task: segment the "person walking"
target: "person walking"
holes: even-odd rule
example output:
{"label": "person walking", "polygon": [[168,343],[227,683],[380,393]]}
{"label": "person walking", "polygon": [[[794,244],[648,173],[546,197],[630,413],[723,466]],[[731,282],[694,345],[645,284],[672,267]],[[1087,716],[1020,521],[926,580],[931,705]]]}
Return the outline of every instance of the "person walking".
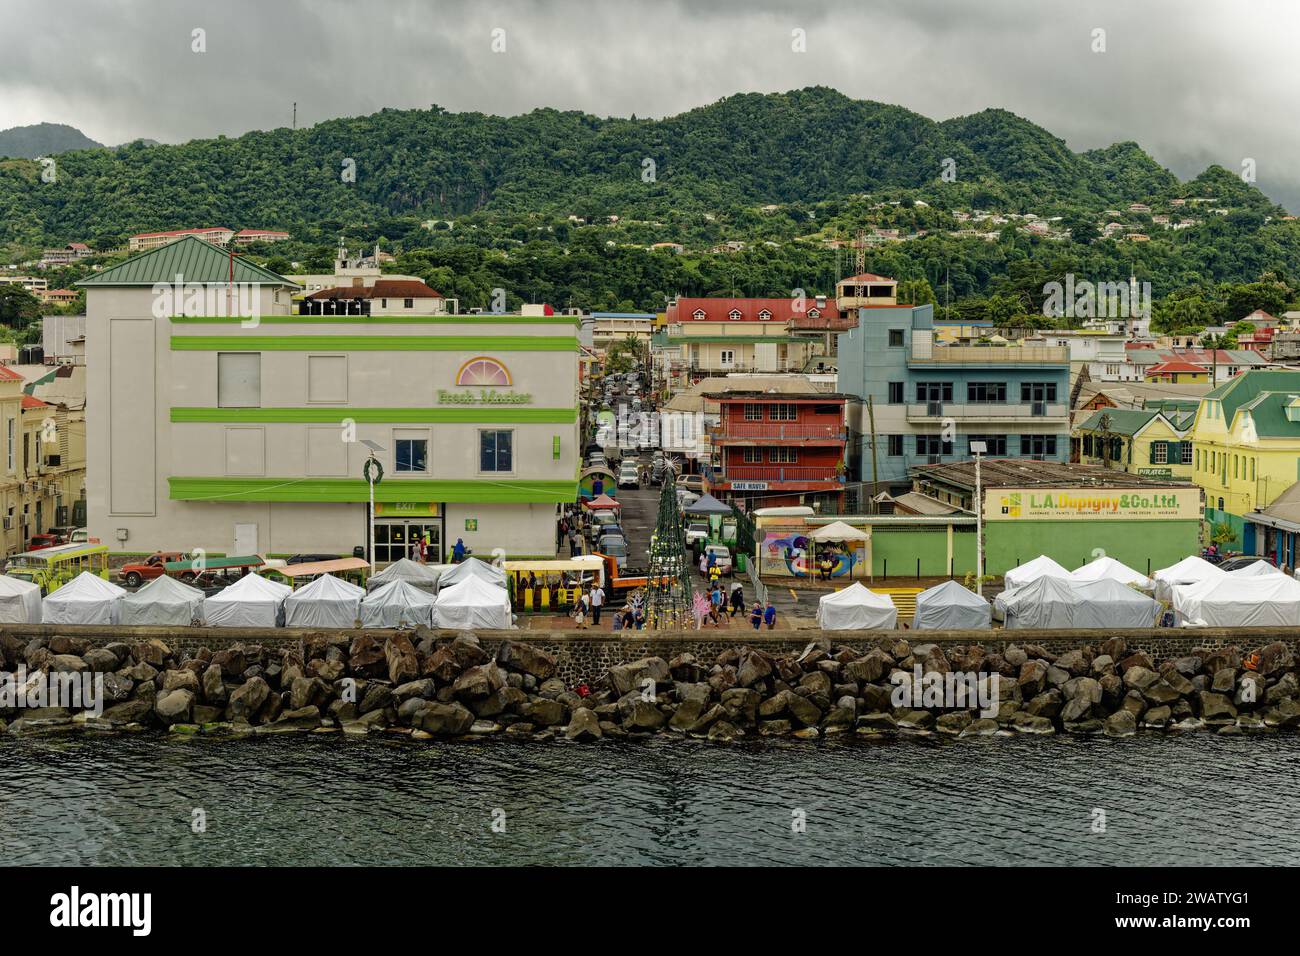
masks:
{"label": "person walking", "polygon": [[594,626],[599,627],[600,623],[601,610],[605,601],[605,593],[602,588],[598,583],[592,587],[590,594],[590,598],[592,613],[592,622]]}
{"label": "person walking", "polygon": [[763,608],[761,604],[756,601],[753,605],[750,614],[750,621],[754,630],[759,630],[761,626],[763,615]]}
{"label": "person walking", "polygon": [[768,630],[774,630],[776,621],[776,610],[771,600],[769,599],[763,614],[763,619]]}
{"label": "person walking", "polygon": [[731,616],[743,615],[744,611],[744,606],[743,585],[739,582],[733,582],[731,593]]}
{"label": "person walking", "polygon": [[452,551],[453,563],[459,563],[463,561],[466,553],[466,549],[462,539],[458,537]]}

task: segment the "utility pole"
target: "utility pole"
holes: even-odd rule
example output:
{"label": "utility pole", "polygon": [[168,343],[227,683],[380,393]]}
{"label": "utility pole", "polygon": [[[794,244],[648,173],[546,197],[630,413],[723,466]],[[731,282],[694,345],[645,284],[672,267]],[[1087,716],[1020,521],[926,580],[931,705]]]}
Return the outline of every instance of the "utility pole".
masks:
{"label": "utility pole", "polygon": [[869,395],[867,399],[872,459],[872,484],[870,513],[876,513],[875,496],[875,490],[878,479],[877,455],[873,397]]}
{"label": "utility pole", "polygon": [[982,517],[983,509],[981,465],[982,456],[987,450],[987,443],[980,441],[971,441],[970,447],[975,459],[975,508],[977,520],[977,546],[976,593],[981,597],[984,572],[983,521]]}
{"label": "utility pole", "polygon": [[293,104],[293,119],[292,128],[296,130],[296,108],[297,106],[296,101]]}

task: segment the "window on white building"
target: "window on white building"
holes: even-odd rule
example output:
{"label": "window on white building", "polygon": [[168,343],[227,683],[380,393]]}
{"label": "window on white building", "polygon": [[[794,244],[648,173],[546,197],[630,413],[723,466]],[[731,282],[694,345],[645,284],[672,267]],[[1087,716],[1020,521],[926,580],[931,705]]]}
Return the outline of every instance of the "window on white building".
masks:
{"label": "window on white building", "polygon": [[724,367],[733,365],[735,361],[735,350],[725,349],[720,351],[720,365]]}
{"label": "window on white building", "polygon": [[233,352],[229,353],[218,353],[218,406],[223,408],[260,407],[260,353]]}

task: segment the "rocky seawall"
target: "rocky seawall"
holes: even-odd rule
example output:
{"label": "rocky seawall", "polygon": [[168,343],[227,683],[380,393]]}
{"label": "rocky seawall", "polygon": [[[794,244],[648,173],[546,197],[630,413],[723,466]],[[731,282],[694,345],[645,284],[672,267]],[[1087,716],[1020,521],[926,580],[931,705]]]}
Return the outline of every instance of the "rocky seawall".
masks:
{"label": "rocky seawall", "polygon": [[[616,664],[590,684],[571,685],[559,677],[556,656],[530,643],[504,639],[489,649],[471,632],[450,637],[408,636],[308,637],[290,648],[243,643],[220,649],[174,649],[161,639],[97,643],[78,636],[0,637],[0,722],[10,735],[157,729],[171,732],[238,735],[292,732],[394,733],[418,739],[498,734],[585,740],[672,733],[723,741],[745,737],[913,734],[976,735],[1069,733],[1125,736],[1140,732],[1212,731],[1228,734],[1300,729],[1300,674],[1292,644],[1278,640],[1257,648],[1201,647],[1158,661],[1117,637],[1055,653],[1036,643],[947,645],[887,637],[842,644],[823,637],[786,654],[739,642],[704,660],[689,652]],[[100,687],[96,706],[72,706],[31,693],[41,683]]]}

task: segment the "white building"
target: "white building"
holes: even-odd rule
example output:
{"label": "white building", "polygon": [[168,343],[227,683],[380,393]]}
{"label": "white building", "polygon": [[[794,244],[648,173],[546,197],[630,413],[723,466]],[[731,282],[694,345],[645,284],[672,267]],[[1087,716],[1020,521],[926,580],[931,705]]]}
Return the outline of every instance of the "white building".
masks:
{"label": "white building", "polygon": [[[191,237],[160,247],[87,279],[88,499],[90,533],[123,552],[203,548],[210,554],[349,553],[367,540],[368,487],[363,475],[372,441],[384,476],[375,487],[376,558],[382,563],[403,556],[413,535],[428,533],[443,554],[459,538],[478,555],[554,556],[556,504],[574,500],[579,465],[575,319],[569,316],[457,315],[292,315],[294,284],[245,260],[235,259],[235,290],[227,287],[228,257],[223,250]],[[179,303],[167,285],[180,270],[186,275]],[[230,296],[243,307],[230,315]]]}

